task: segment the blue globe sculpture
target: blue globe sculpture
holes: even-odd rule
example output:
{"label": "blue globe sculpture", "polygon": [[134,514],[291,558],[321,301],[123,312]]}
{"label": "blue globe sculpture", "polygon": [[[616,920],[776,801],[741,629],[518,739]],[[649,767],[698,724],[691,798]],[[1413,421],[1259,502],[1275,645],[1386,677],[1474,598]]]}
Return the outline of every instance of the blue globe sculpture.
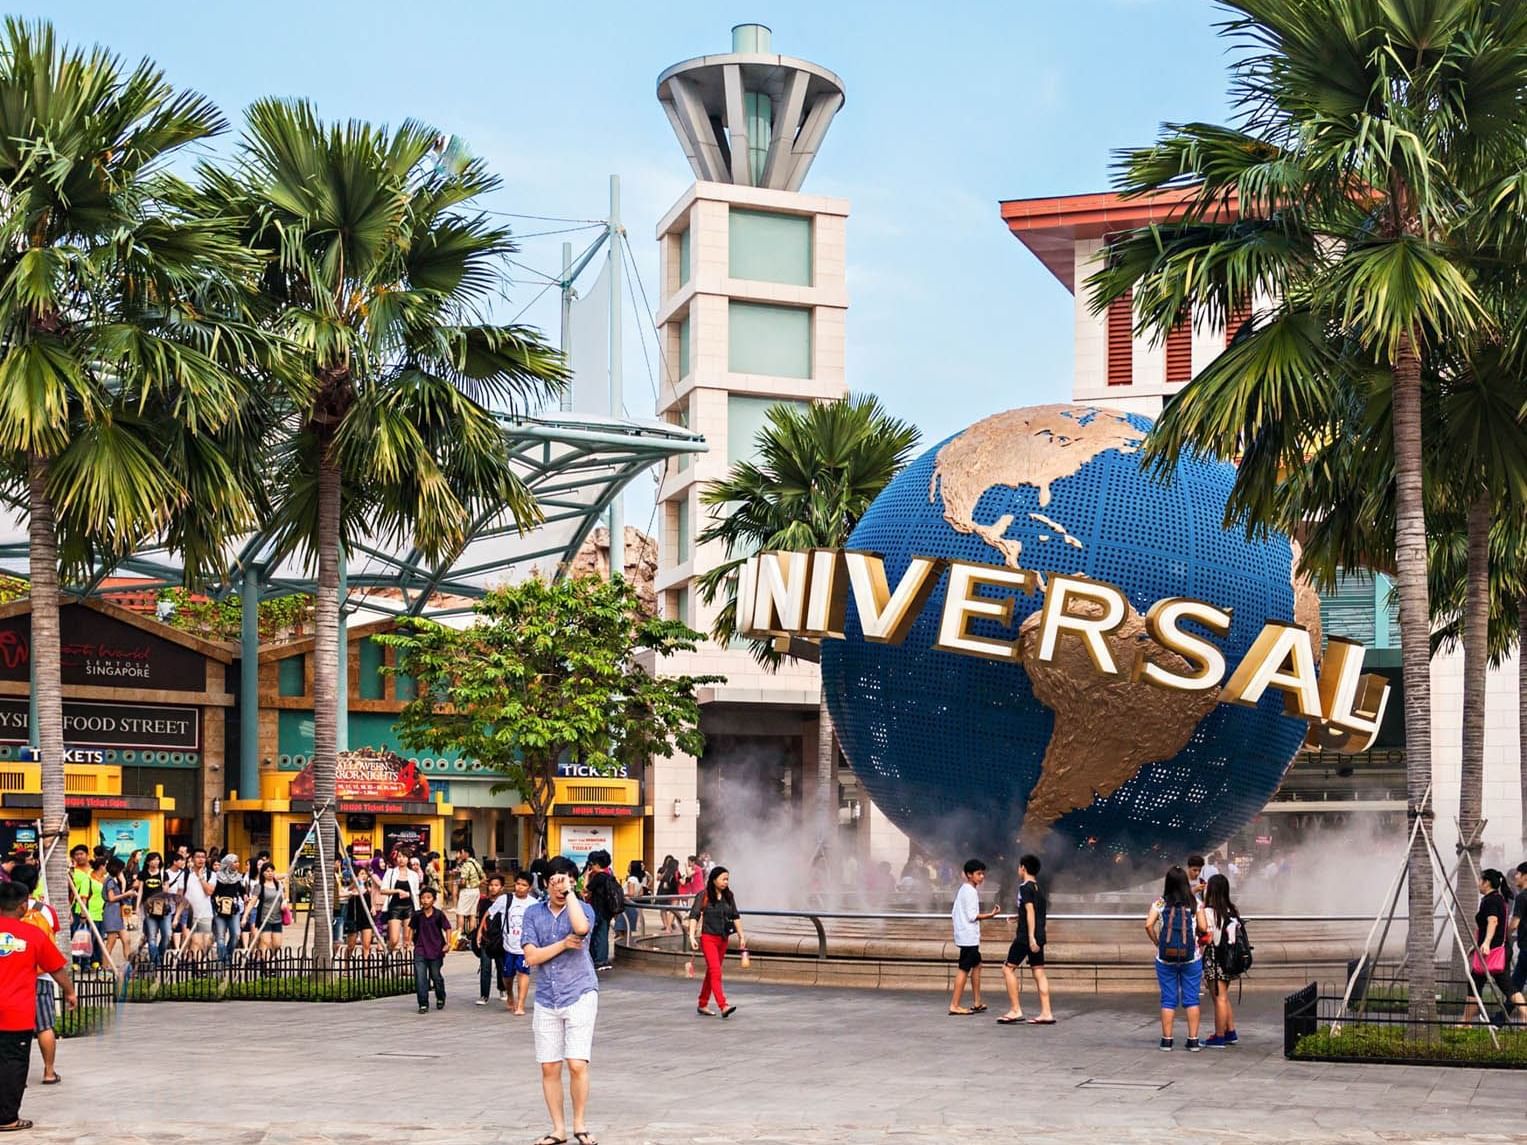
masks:
{"label": "blue globe sculpture", "polygon": [[[1271,689],[1255,709],[1218,703],[1218,691],[1185,693],[1094,672],[1077,640],[1063,640],[1051,662],[997,662],[934,649],[947,578],[943,578],[904,642],[893,645],[866,642],[851,606],[843,640],[823,641],[821,667],[828,703],[850,766],[876,804],[911,838],[936,854],[1010,862],[1033,849],[1064,882],[1129,884],[1142,872],[1223,842],[1258,813],[1277,788],[1306,734],[1306,722],[1282,714],[1282,694]],[[875,501],[850,538],[849,548],[881,553],[893,587],[914,556],[932,556],[1092,577],[1121,587],[1132,609],[1112,641],[1120,664],[1132,663],[1135,650],[1173,658],[1146,634],[1141,617],[1160,598],[1186,595],[1232,611],[1232,630],[1218,642],[1232,670],[1268,619],[1298,620],[1318,632],[1318,597],[1294,580],[1295,547],[1282,535],[1255,542],[1222,523],[1234,473],[1230,464],[1183,458],[1166,481],[1143,471],[1138,452],[1151,419],[1078,405],[1052,405],[996,414],[932,448],[900,474]],[[1032,640],[1043,593],[1017,596],[1012,628],[977,620],[974,635]]]}

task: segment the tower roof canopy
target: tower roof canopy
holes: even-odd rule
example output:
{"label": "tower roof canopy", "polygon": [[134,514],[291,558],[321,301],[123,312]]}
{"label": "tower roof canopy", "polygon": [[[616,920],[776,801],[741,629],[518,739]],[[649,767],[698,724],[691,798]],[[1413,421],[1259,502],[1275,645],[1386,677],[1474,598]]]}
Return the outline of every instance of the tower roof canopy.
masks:
{"label": "tower roof canopy", "polygon": [[694,58],[670,67],[658,77],[657,94],[698,180],[798,191],[832,121],[845,100],[843,82],[831,71],[806,61],[773,53],[770,30],[760,25],[740,25],[733,29],[733,52]]}

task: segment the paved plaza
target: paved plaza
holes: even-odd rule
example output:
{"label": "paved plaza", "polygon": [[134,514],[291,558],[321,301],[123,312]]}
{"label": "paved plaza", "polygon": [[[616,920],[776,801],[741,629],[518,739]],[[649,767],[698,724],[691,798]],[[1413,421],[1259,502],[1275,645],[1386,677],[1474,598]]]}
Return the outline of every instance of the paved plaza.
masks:
{"label": "paved plaza", "polygon": [[[994,1014],[953,1019],[935,994],[735,985],[738,1014],[728,1022],[696,1018],[690,983],[638,975],[628,969],[603,980],[590,1129],[609,1144],[718,1145],[733,1142],[907,1143],[950,1140],[1171,1142],[1445,1142],[1527,1140],[1527,1074],[1505,1071],[1293,1064],[1282,1059],[1278,996],[1247,993],[1239,1022],[1243,1045],[1222,1051],[1160,1053],[1151,996],[1057,999],[1057,1027],[997,1027],[1001,994],[986,995]],[[397,1141],[469,1145],[531,1142],[547,1128],[527,1019],[476,1005],[474,960],[460,954],[449,959],[450,1002],[444,1011],[418,1015],[412,997],[339,1005],[252,1003],[132,1005],[110,1033],[63,1043],[58,1061],[64,1084],[44,1089],[36,1063],[22,1113],[38,1123],[29,1141],[161,1145],[219,1142],[248,1145]]]}

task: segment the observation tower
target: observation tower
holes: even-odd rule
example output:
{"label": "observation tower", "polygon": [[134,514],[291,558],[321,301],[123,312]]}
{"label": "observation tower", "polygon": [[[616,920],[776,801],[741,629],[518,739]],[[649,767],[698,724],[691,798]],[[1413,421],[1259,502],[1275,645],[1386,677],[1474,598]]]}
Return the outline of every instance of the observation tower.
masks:
{"label": "observation tower", "polygon": [[[657,586],[664,615],[708,633],[720,604],[705,605],[694,582],[729,557],[720,544],[695,545],[713,510],[701,504],[702,487],[756,454],[756,436],[771,405],[841,399],[847,392],[844,331],[848,302],[845,255],[848,202],[802,190],[845,95],[842,80],[821,65],[774,53],[770,28],[746,23],[732,29],[732,51],[677,63],[658,77],[657,95],[696,179],[658,223],[662,270],[657,320],[666,363],[657,412],[665,421],[702,432],[710,448],[704,455],[671,459],[657,494],[663,520]],[[654,760],[648,776],[654,858],[724,846],[740,807],[751,806],[800,838],[806,854],[823,838],[839,853],[902,864],[907,842],[872,807],[835,751],[830,766],[819,766],[820,677],[816,664],[788,660],[774,672],[759,666],[741,641],[727,648],[707,641],[695,653],[671,657],[657,671],[724,675],[727,681],[702,692],[705,756]]]}

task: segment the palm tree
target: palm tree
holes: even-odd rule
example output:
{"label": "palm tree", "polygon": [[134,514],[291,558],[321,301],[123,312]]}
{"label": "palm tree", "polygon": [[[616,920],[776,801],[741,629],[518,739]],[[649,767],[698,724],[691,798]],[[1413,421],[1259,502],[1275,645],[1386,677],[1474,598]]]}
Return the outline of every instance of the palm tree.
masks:
{"label": "palm tree", "polygon": [[[1226,32],[1242,50],[1232,67],[1236,125],[1168,125],[1156,145],[1122,155],[1121,186],[1127,194],[1181,190],[1189,201],[1182,220],[1132,233],[1110,244],[1108,265],[1093,278],[1093,303],[1101,309],[1132,290],[1140,328],[1160,338],[1191,309],[1193,319],[1223,324],[1246,300],[1270,298],[1242,338],[1198,375],[1165,412],[1148,447],[1158,464],[1194,447],[1228,458],[1275,420],[1286,427],[1243,463],[1233,512],[1249,515],[1278,473],[1302,465],[1313,434],[1330,421],[1341,376],[1375,372],[1389,386],[1394,465],[1394,561],[1400,601],[1409,811],[1418,817],[1431,782],[1427,538],[1423,496],[1422,381],[1427,354],[1475,341],[1490,321],[1471,282],[1470,245],[1451,243],[1485,208],[1519,192],[1497,172],[1515,172],[1527,119],[1527,24],[1519,7],[1488,0],[1446,0],[1421,6],[1378,0],[1228,0]],[[1416,924],[1408,937],[1411,1012],[1425,1018],[1434,1011],[1435,975],[1429,928]],[[1431,860],[1419,838],[1409,857],[1409,916],[1414,921],[1433,915]]]}
{"label": "palm tree", "polygon": [[[249,246],[267,253],[260,280],[268,327],[292,343],[302,385],[274,395],[284,431],[272,465],[274,510],[269,531],[278,555],[297,551],[316,563],[313,770],[322,837],[333,839],[338,706],[341,667],[339,573],[343,549],[365,536],[379,543],[409,539],[430,561],[447,559],[466,542],[472,521],[485,512],[508,511],[523,528],[540,520],[533,498],[513,470],[496,414],[538,406],[559,394],[567,379],[561,356],[530,327],[492,322],[488,311],[504,281],[502,260],[515,249],[507,230],[490,223],[473,202],[499,184],[478,159],[446,163],[440,133],[412,120],[392,130],[358,122],[324,124],[307,102],[266,99],[251,106],[239,156],[232,168],[203,170],[203,190],[217,215],[238,219]],[[332,909],[328,881],[316,879],[314,935],[326,936]],[[319,939],[314,954],[326,960],[330,944]]]}
{"label": "palm tree", "polygon": [[[175,91],[146,59],[131,69],[103,49],[75,50],[58,43],[50,26],[6,20],[0,52],[0,436],[0,495],[28,518],[33,666],[42,780],[44,842],[67,841],[59,623],[60,577],[107,565],[146,541],[168,541],[185,554],[190,581],[210,569],[228,532],[248,528],[253,514],[237,460],[221,452],[215,434],[236,443],[244,396],[239,373],[257,365],[259,341],[220,317],[237,311],[237,279],[250,263],[233,233],[188,211],[189,189],[166,168],[178,150],[225,128],[218,111],[199,94]],[[67,845],[55,846],[45,874],[51,896],[64,895]]]}
{"label": "palm tree", "polygon": [[[697,543],[723,542],[726,559],[698,579],[701,596],[707,605],[724,598],[711,629],[712,639],[724,646],[737,636],[736,585],[739,566],[756,551],[842,547],[874,499],[908,462],[920,436],[916,427],[888,415],[874,395],[851,395],[844,400],[804,406],[784,402],[771,407],[756,440],[757,459],[737,463],[724,480],[706,483],[700,501],[713,509],[712,521],[697,537]],[[818,789],[821,840],[830,839],[836,815],[835,774],[836,741],[824,690],[819,702]],[[754,657],[772,666],[781,658],[767,641],[750,641]]]}

